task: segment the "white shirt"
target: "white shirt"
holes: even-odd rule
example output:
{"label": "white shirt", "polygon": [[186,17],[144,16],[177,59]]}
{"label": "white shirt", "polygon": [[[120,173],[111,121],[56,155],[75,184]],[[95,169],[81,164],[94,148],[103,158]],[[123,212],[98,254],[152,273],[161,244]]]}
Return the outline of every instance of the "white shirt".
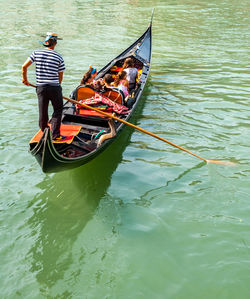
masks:
{"label": "white shirt", "polygon": [[136,81],[137,76],[138,74],[138,70],[135,68],[127,68],[123,70],[127,73],[127,77],[126,78],[129,82],[130,83],[135,83]]}

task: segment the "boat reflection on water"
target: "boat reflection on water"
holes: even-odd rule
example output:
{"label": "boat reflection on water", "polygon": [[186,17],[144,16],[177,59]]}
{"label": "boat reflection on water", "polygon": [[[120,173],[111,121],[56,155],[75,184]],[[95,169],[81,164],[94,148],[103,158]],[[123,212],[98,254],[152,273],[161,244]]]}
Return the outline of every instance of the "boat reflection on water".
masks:
{"label": "boat reflection on water", "polygon": [[33,199],[28,208],[32,210],[33,214],[27,221],[31,229],[32,238],[35,240],[26,257],[31,260],[30,272],[35,273],[37,281],[42,287],[44,292],[54,286],[57,281],[63,278],[65,272],[72,262],[72,249],[77,238],[94,214],[99,202],[106,193],[113,173],[122,159],[122,155],[124,150],[128,144],[131,136],[132,130],[127,128],[112,145],[97,158],[91,162],[80,168],[48,176],[36,186],[43,191]]}
{"label": "boat reflection on water", "polygon": [[[111,180],[112,175],[122,160],[123,153],[129,142],[134,129],[128,126],[107,149],[95,159],[79,168],[55,174],[47,175],[43,181],[36,186],[42,190],[30,203],[28,208],[32,210],[32,216],[26,221],[31,229],[31,235],[34,242],[28,253],[26,258],[31,261],[30,271],[35,273],[37,281],[41,286],[40,291],[45,294],[61,279],[63,279],[65,272],[72,263],[73,247],[79,235],[84,229],[87,224],[92,218],[101,199],[105,196]],[[145,103],[150,92],[150,77],[144,90],[143,99],[138,105],[136,111],[130,121],[136,125],[137,121],[140,117]],[[71,294],[66,294],[67,299]]]}

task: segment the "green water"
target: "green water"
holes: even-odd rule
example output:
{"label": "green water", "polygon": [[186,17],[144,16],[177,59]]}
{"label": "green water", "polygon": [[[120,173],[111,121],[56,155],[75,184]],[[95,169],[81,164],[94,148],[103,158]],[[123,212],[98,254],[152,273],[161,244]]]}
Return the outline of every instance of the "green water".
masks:
{"label": "green water", "polygon": [[[250,113],[249,94],[250,4],[248,0],[200,1],[190,0],[170,1],[156,0],[94,1],[60,0],[34,1],[0,0],[1,7],[0,46],[0,188],[0,298],[104,298],[108,299],[223,298],[249,298],[250,268],[250,198],[249,117]],[[128,129],[102,156],[82,168],[57,174],[45,175],[28,151],[28,142],[38,129],[38,107],[34,90],[21,84],[21,66],[33,50],[39,48],[40,36],[50,30],[59,33],[64,39],[58,43],[57,51],[63,55],[67,69],[64,76],[63,91],[66,96],[73,90],[90,64],[99,69],[141,35],[148,25],[153,6],[155,10],[153,26],[153,52],[150,78],[143,96],[143,103],[134,119],[135,123],[206,158],[237,162],[236,166],[207,165],[198,159],[149,136]],[[29,81],[35,82],[33,65],[28,72]]]}

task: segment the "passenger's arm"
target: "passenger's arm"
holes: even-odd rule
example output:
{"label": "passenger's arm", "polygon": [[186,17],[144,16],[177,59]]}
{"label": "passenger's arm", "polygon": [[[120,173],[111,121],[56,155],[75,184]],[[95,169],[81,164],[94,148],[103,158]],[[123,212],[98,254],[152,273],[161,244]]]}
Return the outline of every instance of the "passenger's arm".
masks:
{"label": "passenger's arm", "polygon": [[137,70],[136,80],[135,83],[139,81],[140,75],[139,76],[139,71]]}
{"label": "passenger's arm", "polygon": [[23,65],[22,68],[22,83],[26,85],[30,85],[29,81],[27,79],[27,69],[32,63],[32,62],[29,57]]}
{"label": "passenger's arm", "polygon": [[126,86],[128,89],[129,87],[129,81],[128,80],[124,80],[124,84],[123,82],[124,86]]}

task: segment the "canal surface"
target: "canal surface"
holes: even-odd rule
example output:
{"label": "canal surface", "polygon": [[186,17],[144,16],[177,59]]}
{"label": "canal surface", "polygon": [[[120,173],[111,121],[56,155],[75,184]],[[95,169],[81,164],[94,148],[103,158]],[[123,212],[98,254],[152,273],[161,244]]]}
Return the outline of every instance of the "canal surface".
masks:
{"label": "canal surface", "polygon": [[[250,137],[250,89],[249,85],[250,11],[248,0],[203,1],[187,0],[173,1],[157,0],[93,1],[87,0],[1,1],[0,76],[0,189],[0,298],[68,298],[105,299],[226,298],[249,298],[250,268],[250,203]],[[66,97],[77,85],[90,64],[100,69],[138,38],[147,29],[153,7],[155,9],[153,24],[153,51],[150,77],[143,95],[143,103],[132,121],[139,126],[188,149],[205,158],[236,162],[237,166],[207,165],[201,160],[142,133],[127,129],[111,147],[94,161],[81,168],[56,174],[45,175],[28,151],[29,140],[38,131],[38,106],[34,89],[21,84],[21,66],[34,49],[41,49],[41,35],[51,30],[63,36],[56,49],[64,58],[66,66],[62,88]],[[35,70],[33,65],[28,72],[29,81],[35,83]]]}

